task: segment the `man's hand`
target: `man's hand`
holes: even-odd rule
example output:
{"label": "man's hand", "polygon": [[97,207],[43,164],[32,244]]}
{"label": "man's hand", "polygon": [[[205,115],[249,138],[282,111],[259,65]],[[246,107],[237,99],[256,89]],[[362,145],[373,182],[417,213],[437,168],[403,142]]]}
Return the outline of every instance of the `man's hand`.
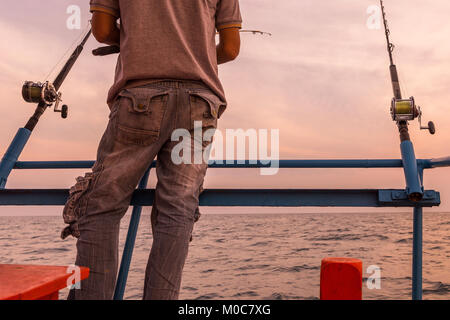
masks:
{"label": "man's hand", "polygon": [[220,41],[217,47],[217,58],[218,64],[226,63],[232,61],[238,57],[240,50],[240,35],[239,28],[227,28],[219,31]]}
{"label": "man's hand", "polygon": [[120,31],[117,25],[117,18],[112,15],[102,12],[94,11],[92,19],[92,31],[94,36],[98,42],[110,45],[120,46]]}

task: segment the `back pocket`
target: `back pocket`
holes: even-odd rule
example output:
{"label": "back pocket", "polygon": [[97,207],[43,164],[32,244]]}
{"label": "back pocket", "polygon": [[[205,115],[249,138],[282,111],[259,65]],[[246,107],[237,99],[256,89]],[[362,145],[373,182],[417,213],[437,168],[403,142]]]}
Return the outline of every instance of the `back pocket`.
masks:
{"label": "back pocket", "polygon": [[167,90],[162,89],[137,87],[137,88],[124,89],[119,95],[119,102],[117,113],[117,140],[125,144],[132,144],[145,146],[154,143],[159,139],[161,126],[167,106],[169,95]]}
{"label": "back pocket", "polygon": [[219,98],[214,94],[206,90],[197,90],[189,92],[189,96],[190,102],[191,122],[190,129],[193,130],[196,126],[200,126],[203,128],[217,128],[217,123],[219,108],[223,104]]}

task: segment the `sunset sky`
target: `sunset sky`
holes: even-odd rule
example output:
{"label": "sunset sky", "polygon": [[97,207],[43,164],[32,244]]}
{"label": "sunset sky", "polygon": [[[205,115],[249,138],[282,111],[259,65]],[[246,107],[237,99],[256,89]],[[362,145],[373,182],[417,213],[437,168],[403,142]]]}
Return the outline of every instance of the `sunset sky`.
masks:
{"label": "sunset sky", "polygon": [[[230,104],[219,123],[219,129],[234,128],[251,129],[280,129],[280,159],[399,159],[400,155],[398,131],[388,112],[392,93],[383,30],[370,30],[367,26],[367,7],[378,4],[376,0],[240,0],[244,29],[257,29],[273,33],[272,37],[243,34],[241,54],[235,62],[220,67],[220,75]],[[414,96],[423,109],[425,121],[435,120],[438,132],[434,137],[418,129],[418,122],[411,123],[410,130],[418,158],[430,158],[450,155],[450,47],[449,0],[385,0],[392,38],[396,46],[395,59],[398,66],[404,97]],[[66,29],[67,7],[74,4],[81,6],[83,30],[90,19],[88,0],[11,1],[0,13],[0,35],[3,44],[0,53],[0,95],[2,99],[0,110],[0,153],[4,153],[18,128],[24,126],[35,107],[22,101],[21,86],[25,80],[43,81],[55,64],[84,31]],[[107,91],[112,83],[117,56],[102,58],[91,56],[90,51],[99,45],[92,37],[62,89],[64,102],[70,106],[69,117],[66,121],[52,112],[45,113],[22,155],[21,160],[94,160],[99,140],[106,126],[109,111],[105,103]],[[217,169],[208,171],[205,188],[405,188],[402,169],[332,170],[281,170],[276,176],[259,176],[259,170],[232,170]],[[14,171],[9,180],[8,188],[69,188],[83,171]],[[429,210],[450,211],[450,168],[429,170],[425,175],[425,188],[441,191],[442,207]],[[57,214],[61,208],[0,208],[0,214]],[[208,208],[204,212],[239,212],[240,209]],[[281,212],[299,212],[318,209],[294,209],[281,209]],[[255,209],[251,212],[276,212],[280,209]],[[153,172],[150,187],[156,185]],[[356,211],[378,211],[363,208]],[[348,211],[344,207],[333,211]],[[381,209],[395,211],[406,209]]]}

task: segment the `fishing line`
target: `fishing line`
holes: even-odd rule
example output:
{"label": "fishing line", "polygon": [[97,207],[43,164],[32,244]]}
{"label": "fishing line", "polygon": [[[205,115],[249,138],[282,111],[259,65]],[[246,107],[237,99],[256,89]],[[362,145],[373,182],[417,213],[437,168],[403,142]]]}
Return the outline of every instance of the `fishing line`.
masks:
{"label": "fishing line", "polygon": [[90,21],[89,19],[87,26],[73,42],[64,53],[55,65],[52,67],[50,71],[44,79],[45,81],[49,80],[50,77],[53,73],[62,63],[67,57],[69,53],[70,52],[76,47],[86,33],[87,31],[90,27]]}

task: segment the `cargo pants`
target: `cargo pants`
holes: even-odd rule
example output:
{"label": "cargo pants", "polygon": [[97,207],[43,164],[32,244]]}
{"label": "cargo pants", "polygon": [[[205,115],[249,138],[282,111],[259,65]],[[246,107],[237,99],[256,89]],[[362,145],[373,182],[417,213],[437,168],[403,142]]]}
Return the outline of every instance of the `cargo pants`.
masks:
{"label": "cargo pants", "polygon": [[[112,299],[117,276],[119,233],[120,221],[129,207],[133,192],[153,160],[157,157],[156,173],[158,180],[151,215],[153,242],[146,270],[143,298],[155,300],[168,299],[178,299],[183,268],[186,260],[194,223],[198,218],[199,195],[202,189],[212,139],[205,141],[193,132],[210,133],[216,129],[218,112],[222,102],[214,93],[200,82],[190,81],[163,81],[123,90],[112,106],[108,125],[99,145],[96,162],[90,173],[78,178],[76,185],[72,187],[63,214],[65,222],[70,225],[61,233],[62,238],[72,235],[78,238],[76,265],[90,267],[90,277],[81,282],[81,289],[71,289],[68,299]],[[185,137],[171,141],[175,129],[184,129]],[[186,160],[187,148],[180,150],[180,141],[190,149],[192,162]],[[201,161],[194,161],[194,152],[206,154]],[[184,159],[180,164],[180,155]]]}

